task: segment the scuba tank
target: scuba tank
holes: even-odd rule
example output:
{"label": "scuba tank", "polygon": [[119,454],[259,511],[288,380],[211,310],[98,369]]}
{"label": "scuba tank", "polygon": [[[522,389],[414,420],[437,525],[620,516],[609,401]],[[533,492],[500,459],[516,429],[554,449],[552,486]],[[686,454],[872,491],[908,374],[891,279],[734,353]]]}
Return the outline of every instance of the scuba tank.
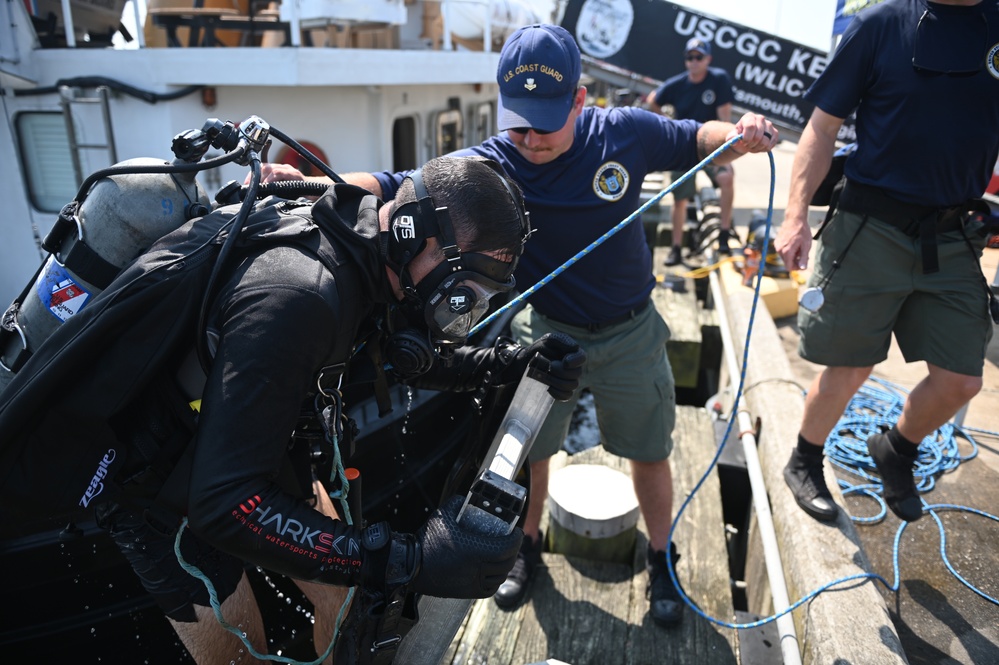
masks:
{"label": "scuba tank", "polygon": [[[64,322],[83,308],[105,289],[120,271],[159,238],[193,218],[204,215],[211,210],[207,194],[195,178],[195,172],[158,173],[135,173],[128,170],[169,167],[172,163],[150,158],[137,158],[118,163],[109,170],[122,172],[99,179],[80,204],[80,196],[64,208],[42,245],[49,253],[33,280],[3,314],[0,343],[0,391],[5,387],[31,354]],[[173,165],[187,163],[178,158]]]}
{"label": "scuba tank", "polygon": [[[29,285],[4,313],[0,335],[0,391],[6,386],[32,353],[70,317],[77,313],[106,288],[120,271],[156,240],[193,218],[206,214],[210,209],[208,197],[192,172],[168,173],[128,173],[131,168],[169,167],[171,162],[143,157],[120,162],[111,169],[124,171],[98,180],[81,204],[75,201],[64,208],[41,246],[50,253]],[[173,164],[185,163],[178,158]]]}

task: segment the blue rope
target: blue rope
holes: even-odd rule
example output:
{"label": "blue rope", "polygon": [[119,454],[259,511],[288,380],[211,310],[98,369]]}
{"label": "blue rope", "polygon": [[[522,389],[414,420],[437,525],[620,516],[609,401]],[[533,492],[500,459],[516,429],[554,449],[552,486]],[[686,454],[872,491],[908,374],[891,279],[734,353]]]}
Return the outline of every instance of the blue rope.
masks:
{"label": "blue rope", "polygon": [[[901,416],[905,398],[905,389],[886,381],[871,377],[852,399],[824,446],[825,454],[834,465],[880,487],[879,476],[870,475],[877,468],[867,451],[866,441],[869,435],[879,433],[881,427],[890,428]],[[973,436],[950,423],[946,423],[922,440],[913,473],[921,478],[916,488],[923,494],[935,488],[936,476],[956,469],[960,463],[973,459],[978,455],[978,445]],[[957,439],[958,434],[971,445],[971,454],[961,455]],[[840,478],[839,484],[846,494],[855,486]]]}
{"label": "blue rope", "polygon": [[333,436],[334,464],[330,476],[331,484],[335,479],[339,479],[339,485],[341,489],[329,492],[330,498],[339,500],[342,512],[348,525],[353,525],[353,519],[348,505],[349,484],[342,461],[342,457],[337,436]]}
{"label": "blue rope", "polygon": [[[881,522],[887,514],[882,485],[878,476],[870,475],[877,468],[867,451],[866,440],[870,434],[879,432],[881,426],[890,427],[901,417],[906,392],[902,387],[872,376],[852,399],[824,446],[825,454],[834,465],[868,482],[853,484],[839,477],[838,482],[844,494],[860,493],[873,499],[879,504],[879,513],[873,517],[850,516],[853,521],[865,524]],[[970,430],[999,437],[997,432],[967,427],[957,427],[950,423],[946,423],[920,441],[914,473],[921,478],[916,488],[922,495],[934,490],[937,476],[954,470],[962,463],[975,458],[979,451],[979,445]],[[935,519],[940,536],[940,554],[945,565],[954,577],[979,596],[995,604],[999,601],[980,590],[955,570],[946,555],[946,534],[943,523],[937,514],[936,510],[950,510],[967,512],[998,521],[995,516],[971,507],[948,504],[928,505],[923,498],[924,509]],[[897,592],[899,579],[898,546],[901,534],[909,523],[903,522],[897,531],[893,556],[895,580],[892,590]],[[970,447],[970,453],[960,453],[958,437],[963,438]]]}
{"label": "blue rope", "polygon": [[[780,612],[753,622],[735,623],[712,617],[699,608],[680,586],[671,557],[665,556],[670,579],[682,599],[697,615],[714,624],[731,629],[750,629],[764,625],[790,613],[825,591],[858,580],[875,580],[896,594],[899,590],[900,578],[899,558],[901,535],[908,523],[903,522],[897,532],[893,543],[893,584],[877,573],[861,573],[840,578],[813,590]],[[882,390],[865,386],[858,394],[857,414],[845,416],[836,427],[837,432],[848,429],[864,437],[859,443],[833,443],[834,448],[850,448],[850,456],[858,456],[861,445],[866,457],[866,434],[880,431],[877,426],[881,424],[892,425],[898,416],[889,422],[889,415],[879,415],[875,405],[877,399],[900,412],[905,399],[901,389],[881,381],[876,381],[888,389]],[[938,448],[927,448],[924,455],[923,447],[915,470],[924,477],[917,488],[924,493],[934,486],[933,474],[953,470],[960,462],[974,458],[978,451],[977,444],[967,431],[972,430],[999,436],[999,433],[967,427],[957,430],[971,443],[973,450],[969,456],[960,456],[953,441],[954,425],[946,424],[927,439],[939,440],[943,444]],[[667,542],[672,543],[675,529],[684,511],[714,469],[731,434],[744,388],[751,336],[760,295],[761,275],[757,275],[743,353],[742,368],[728,425],[715,455],[705,472],[685,499],[672,523]],[[880,506],[879,514],[873,517],[851,518],[860,523],[879,522],[887,515],[887,507],[881,495],[882,487],[879,477],[870,476],[859,465],[856,470],[848,469],[870,482],[848,486],[843,493],[859,493],[873,498]],[[948,569],[964,584],[981,597],[998,604],[996,600],[971,584],[953,568],[946,556],[944,527],[935,510],[961,510],[999,521],[997,517],[973,508],[943,504],[931,506],[924,505],[937,522],[941,537],[941,554]],[[772,220],[776,173],[773,155],[769,153],[771,180],[765,231],[762,237],[769,237]],[[830,454],[830,442],[826,442],[827,455],[839,455],[839,449]],[[833,463],[844,468],[846,463],[834,458]],[[868,468],[874,469],[873,462],[868,455]],[[731,141],[718,150],[726,149],[735,141]],[[694,169],[703,167],[704,161]]]}

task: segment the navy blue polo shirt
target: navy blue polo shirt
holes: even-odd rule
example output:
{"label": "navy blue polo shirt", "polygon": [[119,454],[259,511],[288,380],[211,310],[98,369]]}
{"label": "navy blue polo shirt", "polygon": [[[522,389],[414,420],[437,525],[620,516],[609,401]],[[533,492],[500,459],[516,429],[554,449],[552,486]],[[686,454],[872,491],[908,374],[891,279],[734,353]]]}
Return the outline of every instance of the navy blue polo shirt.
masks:
{"label": "navy blue polo shirt", "polygon": [[709,67],[704,79],[697,83],[693,83],[686,72],[679,74],[668,79],[656,90],[655,101],[659,106],[670,104],[675,108],[675,117],[681,119],[692,119],[703,123],[712,120],[718,120],[717,108],[733,101],[734,97],[731,79],[725,69]]}
{"label": "navy blue polo shirt", "polygon": [[[972,7],[928,3],[923,0],[887,0],[861,12],[851,21],[830,64],[804,96],[825,112],[843,119],[856,109],[857,152],[846,161],[845,172],[849,179],[886,189],[899,200],[925,205],[954,206],[984,193],[999,155],[999,2],[986,0]],[[982,68],[972,76],[925,75],[915,72],[913,61],[917,24],[927,7],[940,22],[954,20],[958,37],[939,40],[936,53],[932,42],[927,41],[924,62],[953,62],[958,49],[970,49],[972,63],[977,59]]]}
{"label": "navy blue polo shirt", "polygon": [[[576,120],[573,144],[569,151],[548,164],[534,165],[523,158],[504,132],[485,141],[479,146],[451,153],[457,156],[481,155],[499,162],[523,190],[534,233],[528,241],[515,274],[518,289],[526,290],[638,209],[642,183],[649,172],[692,168],[697,162],[696,133],[701,124],[691,121],[674,121],[657,114],[631,107],[608,109],[586,107]],[[632,222],[528,298],[540,313],[576,326],[604,322],[623,315],[646,302],[655,284],[651,259],[640,217]],[[406,173],[375,173],[386,200],[392,197]]]}

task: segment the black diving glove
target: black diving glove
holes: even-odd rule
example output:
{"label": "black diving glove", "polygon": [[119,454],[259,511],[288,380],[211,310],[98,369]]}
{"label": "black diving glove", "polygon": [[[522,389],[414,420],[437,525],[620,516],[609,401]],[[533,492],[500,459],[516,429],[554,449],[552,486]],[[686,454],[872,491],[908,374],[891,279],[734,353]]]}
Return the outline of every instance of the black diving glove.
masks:
{"label": "black diving glove", "polygon": [[487,535],[465,530],[458,522],[458,512],[465,500],[459,496],[453,496],[427,520],[416,536],[423,553],[421,568],[410,586],[411,591],[441,598],[487,598],[497,591],[516,562],[524,532],[517,528],[505,536]]}
{"label": "black diving glove", "polygon": [[504,581],[516,561],[523,537],[523,531],[517,527],[508,535],[486,535],[467,530],[457,523],[457,517],[464,500],[461,496],[453,496],[432,515],[416,536],[422,550],[422,564],[409,589],[425,595],[448,598],[486,598],[493,595]]}
{"label": "black diving glove", "polygon": [[513,345],[500,352],[508,354],[508,363],[501,373],[499,383],[504,384],[519,380],[524,374],[525,370],[529,370],[528,376],[537,380],[549,387],[548,393],[555,399],[561,401],[568,401],[578,387],[586,357],[585,351],[567,334],[559,332],[545,334],[528,347]]}
{"label": "black diving glove", "polygon": [[366,588],[381,592],[389,598],[401,584],[407,584],[409,592],[445,598],[487,598],[495,593],[515,563],[524,533],[519,527],[504,536],[485,535],[463,529],[456,520],[464,500],[461,496],[453,496],[430,517],[416,535],[391,533],[386,522],[378,523],[365,529],[362,540],[366,554],[362,569],[362,583]]}

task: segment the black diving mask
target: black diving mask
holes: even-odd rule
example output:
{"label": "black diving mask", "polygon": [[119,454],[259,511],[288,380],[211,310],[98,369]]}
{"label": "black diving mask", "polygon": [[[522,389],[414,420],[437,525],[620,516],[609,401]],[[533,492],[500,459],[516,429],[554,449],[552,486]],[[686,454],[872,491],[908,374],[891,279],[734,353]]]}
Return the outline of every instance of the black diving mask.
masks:
{"label": "black diving mask", "polygon": [[448,261],[442,262],[415,287],[418,299],[423,303],[423,319],[435,344],[459,345],[464,343],[475,325],[484,318],[489,309],[489,301],[493,296],[514,290],[515,280],[512,274],[514,263],[501,261],[482,254],[471,253],[462,255],[464,268],[477,267],[487,268],[489,274],[467,269],[452,271]]}

